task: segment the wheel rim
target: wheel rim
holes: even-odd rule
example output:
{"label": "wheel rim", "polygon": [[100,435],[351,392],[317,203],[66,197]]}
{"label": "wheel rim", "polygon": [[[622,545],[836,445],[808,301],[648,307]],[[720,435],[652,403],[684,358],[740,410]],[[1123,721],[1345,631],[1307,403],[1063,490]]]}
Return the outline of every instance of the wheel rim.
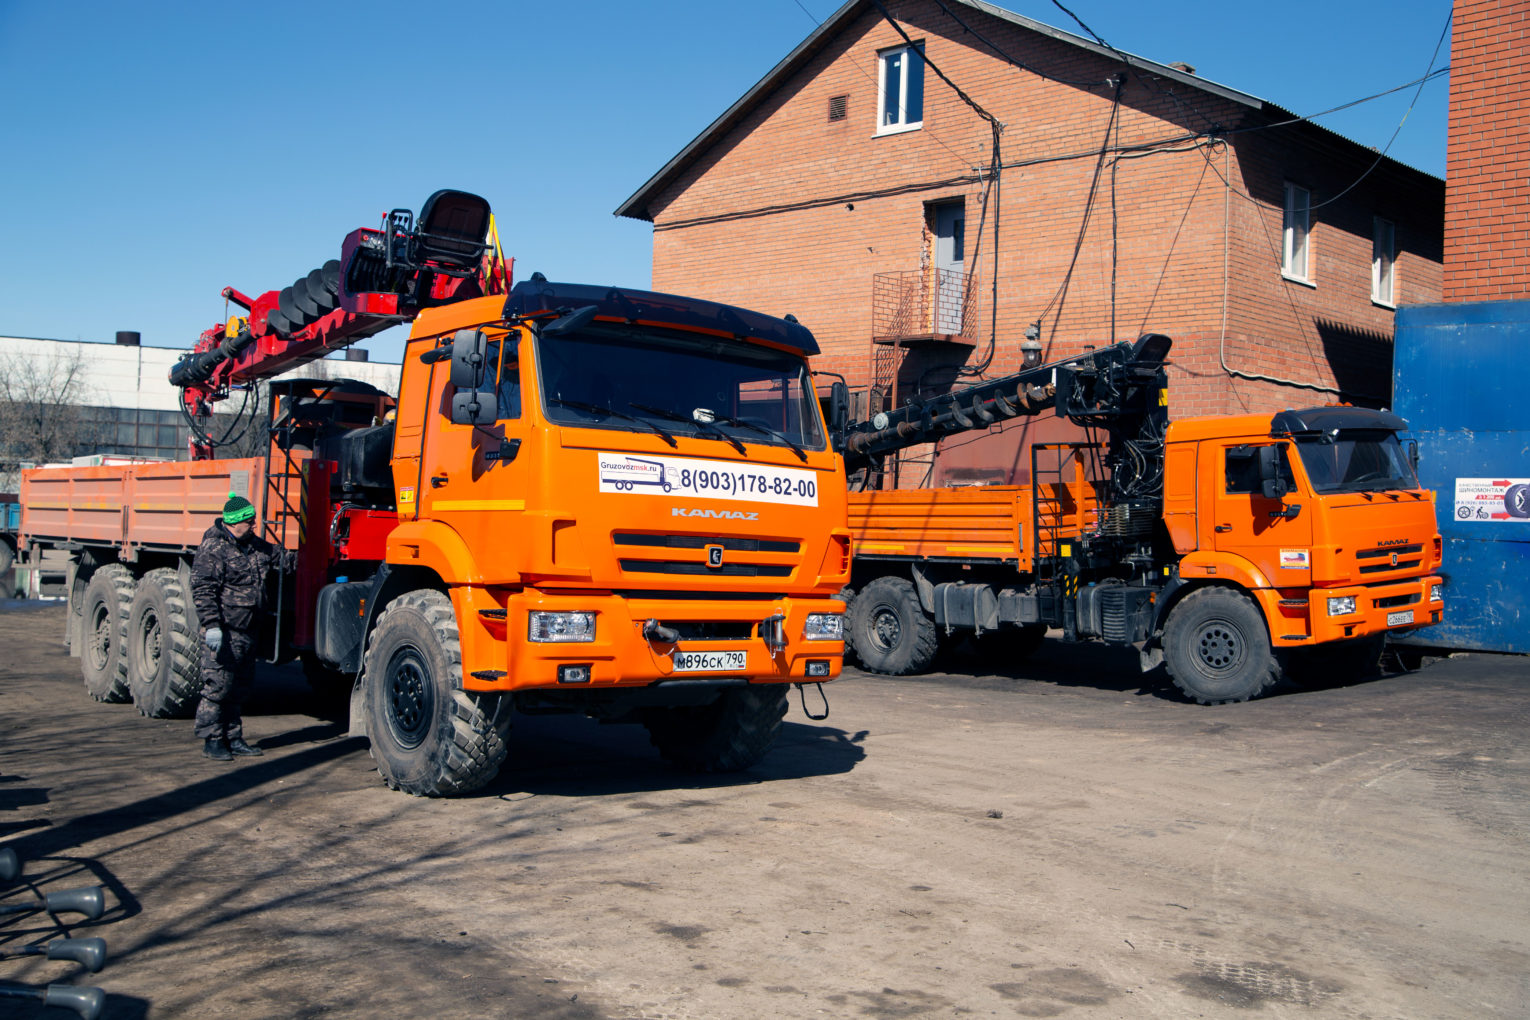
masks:
{"label": "wheel rim", "polygon": [[105,669],[110,659],[112,639],[111,612],[108,606],[102,603],[92,608],[92,640],[90,644],[91,662],[94,669],[98,671]]}
{"label": "wheel rim", "polygon": [[901,623],[896,612],[890,606],[878,606],[873,615],[871,631],[875,643],[885,651],[896,646],[901,635]]}
{"label": "wheel rim", "polygon": [[387,722],[392,736],[402,747],[411,748],[418,746],[428,734],[433,714],[433,696],[428,669],[421,654],[415,648],[403,648],[390,659],[387,674],[385,692]]}
{"label": "wheel rim", "polygon": [[1220,676],[1236,673],[1241,668],[1247,653],[1247,645],[1240,630],[1225,621],[1213,620],[1202,626],[1197,636],[1196,651],[1198,664],[1209,674]]}
{"label": "wheel rim", "polygon": [[162,651],[163,633],[161,620],[151,608],[145,611],[140,624],[137,662],[139,679],[146,684],[151,684],[157,678]]}

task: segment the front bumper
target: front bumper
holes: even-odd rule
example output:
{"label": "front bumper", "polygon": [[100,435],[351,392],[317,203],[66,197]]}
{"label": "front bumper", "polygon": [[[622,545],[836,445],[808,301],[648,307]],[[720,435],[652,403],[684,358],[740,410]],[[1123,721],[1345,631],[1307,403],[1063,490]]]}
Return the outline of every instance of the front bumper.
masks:
{"label": "front bumper", "polygon": [[[1359,585],[1336,588],[1313,588],[1308,593],[1306,613],[1307,634],[1291,633],[1292,627],[1282,628],[1288,632],[1273,636],[1277,645],[1294,646],[1363,637],[1389,631],[1407,630],[1440,622],[1445,603],[1429,601],[1434,586],[1443,584],[1443,578],[1438,574],[1416,579],[1408,579],[1376,585]],[[1353,598],[1355,611],[1339,615],[1328,615],[1329,599]],[[1283,613],[1290,624],[1295,622],[1287,604],[1282,602]]]}
{"label": "front bumper", "polygon": [[[843,667],[844,641],[805,640],[802,636],[808,613],[843,613],[844,603],[832,597],[789,597],[755,600],[706,600],[626,597],[621,595],[549,594],[526,590],[509,596],[498,611],[470,613],[489,640],[464,641],[464,688],[479,691],[608,689],[642,687],[665,681],[718,681],[743,679],[755,683],[815,683],[836,679]],[[527,636],[531,612],[595,612],[595,640],[590,642],[531,642]],[[643,637],[648,620],[680,630],[681,639],[669,645]],[[768,648],[760,624],[779,613],[786,647]],[[742,653],[743,666],[738,667],[739,655],[706,657],[708,669],[677,670],[677,652],[694,662],[694,653]],[[713,633],[707,640],[688,636],[700,632]]]}

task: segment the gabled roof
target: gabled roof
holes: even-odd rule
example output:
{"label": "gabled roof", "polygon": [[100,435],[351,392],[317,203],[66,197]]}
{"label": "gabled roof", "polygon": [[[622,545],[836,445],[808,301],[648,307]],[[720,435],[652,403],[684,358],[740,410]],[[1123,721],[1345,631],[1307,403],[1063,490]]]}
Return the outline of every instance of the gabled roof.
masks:
{"label": "gabled roof", "polygon": [[[824,48],[846,24],[872,6],[872,0],[848,0],[737,101],[668,162],[614,212],[619,216],[652,221],[648,204],[690,166],[695,159],[739,123],[768,95]],[[1020,15],[981,0],[939,0],[943,3],[969,8],[1114,61],[1122,59],[1122,52]],[[1129,53],[1125,55],[1134,67],[1257,110],[1265,107],[1261,100],[1180,70]]]}

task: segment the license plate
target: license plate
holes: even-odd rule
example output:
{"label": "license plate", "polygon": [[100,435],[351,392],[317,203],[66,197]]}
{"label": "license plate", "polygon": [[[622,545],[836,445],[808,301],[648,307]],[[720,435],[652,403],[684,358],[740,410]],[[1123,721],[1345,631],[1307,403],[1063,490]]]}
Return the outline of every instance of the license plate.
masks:
{"label": "license plate", "polygon": [[1391,612],[1387,614],[1386,623],[1389,627],[1414,623],[1414,612],[1410,610],[1405,611]]}
{"label": "license plate", "polygon": [[729,650],[725,651],[697,651],[693,652],[677,651],[672,654],[675,672],[739,672],[745,669],[747,661],[747,652],[740,650]]}

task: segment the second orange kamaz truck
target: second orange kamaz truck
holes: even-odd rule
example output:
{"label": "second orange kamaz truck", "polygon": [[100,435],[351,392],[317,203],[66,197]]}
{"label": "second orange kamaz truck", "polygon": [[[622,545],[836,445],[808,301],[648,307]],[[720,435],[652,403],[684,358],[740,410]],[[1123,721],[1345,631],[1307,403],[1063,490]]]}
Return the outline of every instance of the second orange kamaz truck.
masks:
{"label": "second orange kamaz truck", "polygon": [[1150,333],[1134,343],[1120,343],[882,414],[849,427],[842,440],[850,470],[874,477],[876,459],[906,447],[1046,410],[1102,435],[1105,440],[1034,445],[1027,485],[852,491],[849,510],[855,553],[847,639],[864,666],[878,673],[918,673],[928,668],[942,638],[972,635],[998,659],[1026,655],[1052,628],[1068,641],[1091,640],[1138,647],[1145,670],[1161,664],[1187,697],[1208,705],[1255,698],[1284,673],[1356,674],[1379,659],[1386,636],[1439,622],[1444,609],[1441,540],[1434,517],[1434,494],[1422,488],[1397,434],[1407,423],[1389,412],[1343,405],[1288,410],[1272,414],[1169,420],[1166,372],[1170,338]]}

